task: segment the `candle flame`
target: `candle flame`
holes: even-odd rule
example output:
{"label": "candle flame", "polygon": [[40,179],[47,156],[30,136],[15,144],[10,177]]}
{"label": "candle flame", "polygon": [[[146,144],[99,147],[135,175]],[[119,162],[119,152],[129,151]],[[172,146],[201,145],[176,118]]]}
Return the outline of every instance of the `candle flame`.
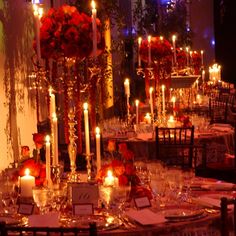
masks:
{"label": "candle flame", "polygon": [[26,168],[25,171],[25,176],[29,176],[30,174],[30,169]]}
{"label": "candle flame", "polygon": [[172,37],[172,41],[175,42],[176,40],[176,35],[173,35]]}
{"label": "candle flame", "polygon": [[162,36],[160,36],[160,40],[163,41],[164,37]]}
{"label": "candle flame", "polygon": [[88,110],[88,103],[84,103],[83,106],[84,110]]}
{"label": "candle flame", "polygon": [[202,74],[205,74],[205,70],[204,71],[203,69]]}
{"label": "candle flame", "polygon": [[162,90],[165,90],[165,85],[162,85]]}
{"label": "candle flame", "polygon": [[176,98],[173,96],[171,99],[172,102],[176,102]]}
{"label": "candle flame", "polygon": [[111,170],[108,170],[107,175],[107,177],[111,178],[112,176],[113,178],[113,174]]}
{"label": "candle flame", "polygon": [[96,134],[100,134],[100,129],[101,128],[97,127],[95,129]]}
{"label": "candle flame", "polygon": [[174,122],[174,117],[172,115],[170,116],[168,121],[173,122]]}
{"label": "candle flame", "polygon": [[45,140],[48,144],[50,141],[50,136],[48,135],[46,135]]}
{"label": "candle flame", "polygon": [[203,56],[204,51],[202,50],[200,52]]}
{"label": "candle flame", "polygon": [[138,45],[141,45],[142,39],[140,36],[138,39]]}
{"label": "candle flame", "polygon": [[124,82],[125,85],[128,85],[129,83],[129,79],[127,77]]}
{"label": "candle flame", "polygon": [[153,90],[153,87],[150,87],[149,89],[149,93],[152,94]]}
{"label": "candle flame", "polygon": [[96,9],[96,5],[95,1],[92,0],[91,5],[92,9]]}
{"label": "candle flame", "polygon": [[136,107],[137,106],[139,105],[139,100],[135,100]]}
{"label": "candle flame", "polygon": [[153,37],[149,35],[148,38],[148,42],[150,45],[151,41],[151,37]]}
{"label": "candle flame", "polygon": [[52,115],[52,120],[55,121],[57,120],[57,117],[55,112],[53,112]]}
{"label": "candle flame", "polygon": [[186,51],[188,54],[189,50],[189,47],[186,47]]}

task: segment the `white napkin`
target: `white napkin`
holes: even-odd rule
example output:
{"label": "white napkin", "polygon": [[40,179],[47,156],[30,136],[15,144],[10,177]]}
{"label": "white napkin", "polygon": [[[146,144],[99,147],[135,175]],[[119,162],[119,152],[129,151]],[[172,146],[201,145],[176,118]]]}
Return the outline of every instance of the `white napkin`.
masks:
{"label": "white napkin", "polygon": [[130,218],[134,220],[143,225],[159,224],[162,223],[166,222],[165,216],[161,214],[155,213],[149,209],[145,208],[146,209],[138,210],[131,209],[125,213]]}
{"label": "white napkin", "polygon": [[41,215],[30,215],[28,218],[28,223],[30,227],[59,227],[59,213],[55,212],[52,212],[47,214]]}
{"label": "white napkin", "polygon": [[[213,208],[220,208],[221,202],[220,197],[219,199],[213,198],[209,195],[210,196],[204,195],[202,196],[201,196],[197,198],[193,198],[193,202],[194,202],[202,206]],[[229,209],[232,209],[233,207],[233,205],[231,205],[230,204]],[[223,198],[223,195],[222,196]]]}
{"label": "white napkin", "polygon": [[205,189],[214,190],[232,190],[235,186],[236,185],[232,183],[216,182],[209,182],[206,184],[201,185],[201,188]]}

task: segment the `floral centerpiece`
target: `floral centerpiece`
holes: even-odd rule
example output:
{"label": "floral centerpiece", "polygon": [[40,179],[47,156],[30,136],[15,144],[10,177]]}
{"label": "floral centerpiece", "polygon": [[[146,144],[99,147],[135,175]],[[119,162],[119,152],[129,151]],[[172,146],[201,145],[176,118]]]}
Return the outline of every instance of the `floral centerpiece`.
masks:
{"label": "floral centerpiece", "polygon": [[122,143],[118,144],[118,148],[116,142],[113,140],[109,140],[108,143],[108,149],[107,147],[108,153],[107,158],[110,160],[104,164],[100,170],[97,175],[97,180],[99,183],[103,183],[104,179],[107,175],[108,171],[112,172],[114,176],[118,178],[118,182],[119,186],[124,186],[131,185],[131,191],[130,198],[142,196],[148,196],[151,200],[152,196],[150,189],[147,188],[141,185],[141,182],[139,178],[136,173],[136,171],[134,165],[134,153],[130,150],[127,147],[126,143]]}
{"label": "floral centerpiece", "polygon": [[[82,59],[91,55],[93,48],[93,44],[92,21],[91,16],[79,12],[76,7],[67,5],[63,5],[57,9],[51,8],[48,13],[41,18],[40,39],[41,52],[42,58],[54,58],[56,59],[62,57],[74,57]],[[101,24],[99,19],[96,19],[97,27],[97,41],[98,55],[104,48],[104,41],[101,34]]]}
{"label": "floral centerpiece", "polygon": [[192,126],[192,122],[190,120],[189,116],[183,115],[179,115],[181,116],[177,117],[177,121],[179,121],[182,125],[182,127],[191,127]]}
{"label": "floral centerpiece", "polygon": [[201,56],[199,52],[195,51],[194,50],[191,56],[192,64],[194,70],[194,74],[196,75],[200,74],[201,62]]}

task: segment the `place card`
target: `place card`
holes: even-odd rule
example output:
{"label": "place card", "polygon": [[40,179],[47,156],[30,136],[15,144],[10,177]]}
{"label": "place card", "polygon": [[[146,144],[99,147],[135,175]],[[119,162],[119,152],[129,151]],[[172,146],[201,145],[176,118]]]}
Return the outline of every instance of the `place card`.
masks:
{"label": "place card", "polygon": [[73,214],[76,215],[93,215],[94,213],[94,211],[93,204],[73,204]]}
{"label": "place card", "polygon": [[138,197],[134,198],[134,201],[136,208],[140,209],[144,208],[151,207],[151,203],[148,197],[146,196],[142,197]]}
{"label": "place card", "polygon": [[29,203],[20,203],[18,208],[18,212],[19,214],[28,215],[32,215],[34,210],[34,205]]}
{"label": "place card", "polygon": [[98,186],[97,184],[85,183],[73,183],[71,186],[71,192],[72,204],[93,204],[94,207],[97,207],[98,205],[99,192],[98,191]]}

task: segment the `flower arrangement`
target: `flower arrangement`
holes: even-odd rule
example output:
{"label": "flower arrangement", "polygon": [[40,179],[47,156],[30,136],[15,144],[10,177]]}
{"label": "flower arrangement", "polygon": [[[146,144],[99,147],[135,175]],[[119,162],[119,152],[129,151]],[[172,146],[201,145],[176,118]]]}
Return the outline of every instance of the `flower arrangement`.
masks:
{"label": "flower arrangement", "polygon": [[[171,45],[169,41],[163,38],[159,37],[153,37],[152,36],[150,46],[151,44],[151,60],[153,61],[157,61],[166,57],[170,57],[172,56],[172,52]],[[142,60],[146,62],[148,61],[148,51],[149,45],[148,40],[143,40],[140,46],[140,55]]]}
{"label": "flower arrangement", "polygon": [[190,120],[189,116],[182,115],[178,117],[177,120],[178,121],[180,121],[181,122],[183,127],[191,127],[192,125],[191,121]]}
{"label": "flower arrangement", "polygon": [[187,56],[185,51],[180,49],[181,48],[177,48],[176,51],[176,55],[178,67],[181,69],[185,67],[186,65],[187,60]]}
{"label": "flower arrangement", "polygon": [[[76,57],[82,59],[91,55],[93,47],[92,21],[91,17],[85,14],[78,11],[76,7],[67,5],[63,5],[57,9],[51,8],[46,15],[41,18],[40,38],[41,52],[42,58],[58,58],[62,56],[67,57]],[[97,53],[101,53],[104,48],[104,41],[102,37],[101,30],[101,24],[99,19],[96,20],[97,26],[97,46],[98,50]],[[34,48],[36,48],[36,43],[34,43]]]}
{"label": "flower arrangement", "polygon": [[118,149],[116,143],[114,140],[110,140],[109,139],[107,148],[108,154],[109,152],[108,157],[111,161],[103,165],[101,169],[98,173],[97,176],[97,180],[99,183],[103,183],[104,179],[107,175],[108,171],[112,171],[113,175],[118,178],[118,184],[121,186],[131,185],[131,192],[130,197],[133,197],[148,196],[151,200],[152,196],[150,189],[147,188],[141,185],[141,182],[139,178],[136,173],[136,171],[134,165],[134,153],[130,150],[128,148],[126,144],[127,143],[122,143],[118,144]]}
{"label": "flower arrangement", "polygon": [[194,74],[196,75],[200,74],[201,62],[201,57],[200,53],[199,53],[196,51],[194,51],[191,56],[192,64],[192,65],[194,69]]}

